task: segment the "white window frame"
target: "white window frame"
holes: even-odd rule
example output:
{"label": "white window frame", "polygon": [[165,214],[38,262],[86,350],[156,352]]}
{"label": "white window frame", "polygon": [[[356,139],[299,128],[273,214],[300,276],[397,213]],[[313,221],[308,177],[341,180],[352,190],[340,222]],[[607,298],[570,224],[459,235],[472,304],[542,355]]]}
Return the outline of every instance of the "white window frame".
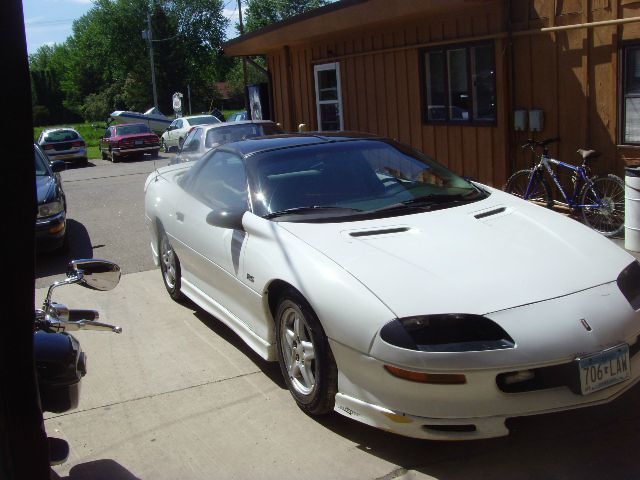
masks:
{"label": "white window frame", "polygon": [[[339,62],[333,62],[324,64],[316,65],[314,67],[315,90],[316,102],[317,124],[318,131],[322,131],[321,126],[322,125],[321,118],[321,110],[320,105],[327,104],[338,104],[339,122],[339,131],[344,130],[344,120],[341,87],[341,81],[340,66]],[[335,70],[337,83],[337,100],[328,100],[320,101],[319,88],[318,73],[327,70]]]}

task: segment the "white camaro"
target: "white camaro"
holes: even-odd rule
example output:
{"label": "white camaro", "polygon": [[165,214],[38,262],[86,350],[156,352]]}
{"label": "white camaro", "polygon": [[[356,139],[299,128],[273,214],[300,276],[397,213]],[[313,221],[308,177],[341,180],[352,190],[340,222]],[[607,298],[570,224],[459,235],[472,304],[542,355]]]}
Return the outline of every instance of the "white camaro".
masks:
{"label": "white camaro", "polygon": [[464,180],[431,159],[390,140],[355,136],[306,134],[254,139],[226,145],[208,153],[198,162],[161,168],[147,178],[145,206],[154,259],[160,266],[166,289],[175,300],[184,295],[233,329],[252,348],[267,361],[278,361],[292,396],[302,409],[313,416],[335,411],[366,424],[408,436],[433,439],[473,439],[507,435],[506,418],[559,411],[608,402],[631,388],[640,378],[640,263],[608,240],[575,221],[492,188]]}

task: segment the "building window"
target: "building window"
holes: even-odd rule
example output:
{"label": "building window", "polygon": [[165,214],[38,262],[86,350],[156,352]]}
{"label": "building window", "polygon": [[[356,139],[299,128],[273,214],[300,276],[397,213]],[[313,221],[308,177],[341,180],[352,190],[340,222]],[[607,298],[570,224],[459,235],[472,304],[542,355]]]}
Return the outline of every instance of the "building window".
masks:
{"label": "building window", "polygon": [[485,44],[461,46],[457,45],[428,50],[423,53],[426,90],[425,121],[432,123],[468,124],[475,123],[496,123],[496,98],[494,44]]}
{"label": "building window", "polygon": [[640,45],[636,44],[623,47],[623,84],[622,93],[623,97],[622,116],[623,125],[621,130],[623,135],[622,144],[640,144]]}

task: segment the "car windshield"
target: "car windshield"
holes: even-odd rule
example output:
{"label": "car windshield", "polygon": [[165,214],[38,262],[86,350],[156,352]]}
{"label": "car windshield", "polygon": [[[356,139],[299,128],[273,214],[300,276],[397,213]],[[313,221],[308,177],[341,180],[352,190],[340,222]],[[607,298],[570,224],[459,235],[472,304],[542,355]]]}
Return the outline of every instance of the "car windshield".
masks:
{"label": "car windshield", "polygon": [[205,140],[205,148],[210,149],[220,145],[243,140],[249,138],[260,136],[279,134],[284,132],[276,125],[269,123],[249,124],[243,124],[223,126],[211,129],[207,132]]}
{"label": "car windshield", "polygon": [[72,141],[78,139],[79,137],[78,133],[72,130],[55,130],[57,131],[52,131],[45,134],[44,139],[45,142],[53,142]]}
{"label": "car windshield", "polygon": [[35,166],[35,176],[47,176],[50,174],[48,169],[46,166],[45,161],[46,161],[43,157],[43,155],[39,153],[38,149],[34,148]]}
{"label": "car windshield", "polygon": [[435,161],[415,151],[390,141],[370,139],[327,143],[270,151],[249,159],[247,163],[253,195],[254,210],[256,214],[270,218],[297,216],[294,221],[303,221],[310,216],[314,219],[345,217],[385,216],[445,208],[486,198],[487,193],[453,173]]}
{"label": "car windshield", "polygon": [[190,117],[186,119],[188,120],[190,125],[204,125],[221,123],[219,119],[217,117],[213,116],[200,116],[196,117]]}
{"label": "car windshield", "polygon": [[142,133],[151,133],[151,131],[147,125],[141,124],[133,124],[131,125],[124,125],[116,127],[116,134],[119,135],[139,134]]}

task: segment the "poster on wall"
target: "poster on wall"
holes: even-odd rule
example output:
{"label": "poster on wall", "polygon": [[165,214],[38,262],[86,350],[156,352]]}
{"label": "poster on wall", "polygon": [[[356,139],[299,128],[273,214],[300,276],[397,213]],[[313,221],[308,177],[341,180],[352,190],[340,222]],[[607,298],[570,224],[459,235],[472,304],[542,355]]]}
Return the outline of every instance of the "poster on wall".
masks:
{"label": "poster on wall", "polygon": [[270,119],[269,97],[268,92],[268,86],[265,82],[260,84],[248,85],[246,90],[249,102],[249,115],[252,120],[265,120]]}
{"label": "poster on wall", "polygon": [[254,120],[262,120],[263,118],[261,101],[260,96],[260,92],[259,85],[248,85],[249,102],[251,119]]}

